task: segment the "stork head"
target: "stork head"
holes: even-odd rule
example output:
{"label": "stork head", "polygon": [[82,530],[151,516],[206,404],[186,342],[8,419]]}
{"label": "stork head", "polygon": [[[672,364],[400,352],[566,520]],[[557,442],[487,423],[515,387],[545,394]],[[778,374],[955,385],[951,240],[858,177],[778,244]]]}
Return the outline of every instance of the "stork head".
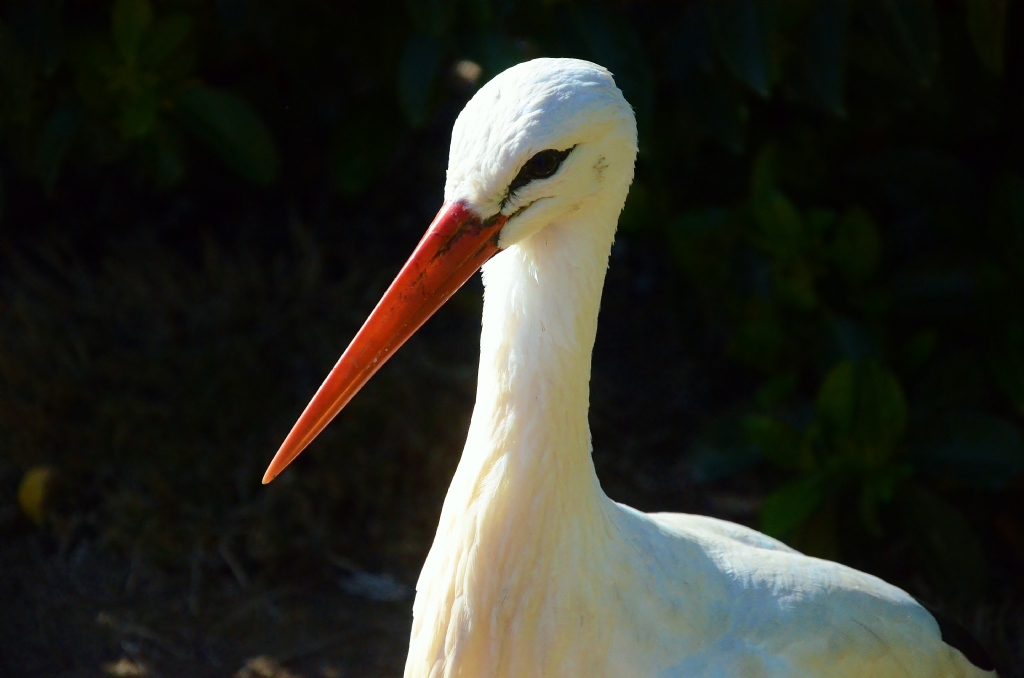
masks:
{"label": "stork head", "polygon": [[499,214],[508,217],[497,243],[503,249],[525,239],[586,201],[607,197],[624,199],[632,178],[637,146],[636,122],[632,110],[606,69],[590,62],[572,59],[537,59],[511,67],[484,85],[467,104],[454,124],[445,191],[445,202],[466,204],[483,218]]}
{"label": "stork head", "polygon": [[632,176],[637,147],[636,122],[632,111],[607,70],[592,63],[571,59],[538,59],[509,68],[482,87],[459,115],[453,131],[443,206],[416,249],[292,429],[265,474],[264,483],[273,479],[302,451],[382,365],[444,302],[495,253],[525,240],[589,202],[601,201],[610,209],[621,210]]}

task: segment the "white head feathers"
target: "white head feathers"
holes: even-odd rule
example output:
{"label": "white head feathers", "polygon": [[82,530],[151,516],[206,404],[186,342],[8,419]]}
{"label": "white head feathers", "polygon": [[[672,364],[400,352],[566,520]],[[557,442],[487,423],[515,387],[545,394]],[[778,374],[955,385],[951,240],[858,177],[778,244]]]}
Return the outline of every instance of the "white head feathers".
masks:
{"label": "white head feathers", "polygon": [[[576,208],[582,199],[590,197],[600,188],[611,197],[623,199],[632,177],[637,144],[635,117],[608,70],[589,62],[573,59],[537,59],[511,67],[484,85],[468,103],[454,124],[445,191],[445,201],[464,201],[486,218],[500,211],[512,217],[501,235],[502,247],[515,243]],[[541,151],[573,149],[555,174],[510,192],[509,187],[526,162]]]}

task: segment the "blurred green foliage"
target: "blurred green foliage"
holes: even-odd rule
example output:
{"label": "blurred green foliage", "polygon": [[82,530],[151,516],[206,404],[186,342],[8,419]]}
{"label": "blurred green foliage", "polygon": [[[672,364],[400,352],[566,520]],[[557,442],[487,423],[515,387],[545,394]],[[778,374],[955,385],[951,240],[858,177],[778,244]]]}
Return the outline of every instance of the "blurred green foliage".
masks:
{"label": "blurred green foliage", "polygon": [[[152,193],[193,190],[190,180],[220,186],[222,175],[197,169],[211,153],[231,172],[259,186],[323,184],[352,206],[401,174],[420,138],[446,134],[453,114],[479,83],[523,59],[544,55],[579,56],[608,66],[637,112],[642,145],[637,177],[620,225],[626,236],[663,243],[677,275],[680,314],[700,321],[694,331],[745,371],[735,407],[710,424],[701,444],[715,450],[713,463],[696,475],[720,482],[755,465],[773,470],[777,486],[764,503],[760,527],[812,553],[850,559],[851,545],[880,543],[897,533],[910,541],[937,585],[958,595],[978,596],[986,587],[985,553],[975,525],[987,516],[975,499],[1020,492],[1024,461],[1024,176],[1021,117],[1024,55],[1021,8],[1004,0],[971,0],[946,5],[925,0],[816,1],[698,0],[680,3],[578,2],[546,0],[410,0],[403,5],[243,0],[119,0],[87,6],[53,0],[10,2],[0,18],[0,140],[3,173],[59,201],[63,185],[95,186],[97,166],[145,177]],[[200,414],[237,391],[257,388],[251,381],[208,394],[200,377],[204,362],[239,361],[238,373],[252,373],[257,357],[214,341],[179,367],[146,342],[172,335],[181,319],[232,321],[232,296],[202,306],[220,283],[197,295],[176,289],[155,271],[130,270],[97,290],[84,274],[72,287],[83,306],[59,311],[67,293],[48,292],[19,264],[16,289],[3,305],[3,445],[25,461],[56,444],[37,403],[62,402],[58,421],[88,421],[80,436],[66,434],[60,456],[82,446],[106,451],[131,438],[126,426],[156,426],[176,448],[187,447],[169,421],[152,421],[147,398],[75,405],[75,388],[94,388],[84,374],[131,382],[127,392],[149,392],[169,380],[177,387],[161,397],[189,400]],[[88,346],[107,341],[138,347],[131,364],[109,355],[87,362]],[[147,336],[122,335],[108,310],[151,317]],[[29,383],[31,373],[66,372],[45,395],[20,391]],[[77,318],[108,319],[49,344]],[[288,318],[312,308],[275,297],[269,301]],[[266,420],[287,409],[279,400],[262,400]],[[471,60],[483,74],[476,80],[458,62]],[[104,291],[140,295],[103,302]],[[444,157],[423,162],[439,177]],[[254,289],[269,290],[277,283],[253,281]],[[146,382],[151,370],[174,372]]]}

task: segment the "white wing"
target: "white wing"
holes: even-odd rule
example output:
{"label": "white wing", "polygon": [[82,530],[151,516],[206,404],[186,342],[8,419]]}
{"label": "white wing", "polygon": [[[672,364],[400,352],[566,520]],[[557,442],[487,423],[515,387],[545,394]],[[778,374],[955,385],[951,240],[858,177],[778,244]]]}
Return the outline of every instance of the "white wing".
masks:
{"label": "white wing", "polygon": [[929,612],[903,591],[875,577],[837,563],[806,556],[755,530],[717,519],[685,514],[634,514],[652,523],[661,536],[653,537],[653,550],[676,547],[686,552],[686,558],[693,563],[693,545],[703,552],[712,568],[703,568],[705,599],[693,602],[705,607],[710,619],[717,614],[730,616],[725,630],[702,652],[685,657],[662,673],[664,678],[690,676],[748,676],[762,678],[795,678],[799,676],[839,678],[977,678],[996,675],[972,665],[960,652],[943,642],[938,625]]}

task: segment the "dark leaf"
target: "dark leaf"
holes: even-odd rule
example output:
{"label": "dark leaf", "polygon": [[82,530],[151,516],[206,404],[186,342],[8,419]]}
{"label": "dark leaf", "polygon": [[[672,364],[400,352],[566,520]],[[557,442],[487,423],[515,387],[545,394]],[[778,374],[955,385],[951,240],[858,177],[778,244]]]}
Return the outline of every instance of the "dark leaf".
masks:
{"label": "dark leaf", "polygon": [[703,282],[722,283],[729,277],[729,253],[739,238],[733,215],[727,210],[714,208],[685,213],[673,223],[668,235],[672,256],[677,266],[691,276]]}
{"label": "dark leaf", "polygon": [[897,52],[901,54],[914,74],[919,86],[926,87],[930,84],[939,61],[939,34],[938,23],[931,0],[883,0],[882,4],[887,36],[896,46]]}
{"label": "dark leaf", "polygon": [[758,448],[764,458],[782,468],[794,470],[798,469],[801,464],[800,436],[791,426],[770,416],[762,415],[750,415],[743,420],[743,429],[749,441]]}
{"label": "dark leaf", "polygon": [[860,208],[854,208],[847,211],[840,220],[836,229],[835,236],[828,253],[830,261],[842,274],[851,285],[860,285],[868,281],[876,271],[879,263],[881,246],[877,225],[867,212]]}
{"label": "dark leaf", "polygon": [[425,122],[429,100],[439,68],[442,51],[442,45],[437,38],[423,33],[414,33],[408,38],[402,54],[397,81],[399,103],[407,119],[412,126],[417,127]]}
{"label": "dark leaf", "polygon": [[977,487],[996,490],[1003,488],[1024,472],[1024,446],[1018,429],[1006,421],[982,412],[960,412],[944,416],[921,426],[910,447],[911,455],[923,469],[940,474],[958,482]]}
{"label": "dark leaf", "polygon": [[1024,346],[1019,342],[1011,342],[993,352],[991,359],[992,373],[1001,389],[1020,411],[1024,412]]}
{"label": "dark leaf", "polygon": [[810,17],[804,44],[804,64],[810,89],[816,101],[826,110],[838,116],[845,116],[844,92],[845,52],[850,5],[849,0],[824,0],[816,4]]}
{"label": "dark leaf", "polygon": [[794,205],[779,190],[766,191],[760,198],[755,198],[753,205],[754,216],[759,229],[755,241],[757,245],[777,259],[783,261],[789,261],[798,257],[807,243],[802,217]]}
{"label": "dark leaf", "polygon": [[457,3],[450,0],[408,0],[406,6],[410,17],[417,32],[439,38],[448,35],[455,21]]}
{"label": "dark leaf", "polygon": [[134,59],[138,53],[143,36],[153,20],[152,8],[148,0],[116,0],[113,9],[111,19],[111,28],[114,41],[122,58],[129,61]]}
{"label": "dark leaf", "polygon": [[389,99],[387,102],[366,102],[349,115],[340,120],[332,140],[332,175],[335,185],[343,194],[351,196],[358,195],[374,182],[387,166],[405,130],[401,117]]}
{"label": "dark leaf", "polygon": [[40,73],[50,77],[55,71],[61,61],[62,53],[64,28],[61,15],[61,0],[36,0],[29,3],[21,3],[17,10],[17,17],[13,22],[12,28],[18,35],[28,57]]}
{"label": "dark leaf", "polygon": [[698,483],[711,483],[726,479],[751,468],[762,459],[758,450],[744,434],[739,417],[723,417],[701,434],[692,447],[689,460],[691,474]]}
{"label": "dark leaf", "polygon": [[669,77],[689,118],[706,134],[734,152],[742,151],[748,112],[741,88],[719,71],[713,57],[713,48],[706,1],[698,0],[688,5],[670,43],[667,64]]}
{"label": "dark leaf", "polygon": [[789,543],[798,550],[810,556],[831,560],[840,560],[840,540],[838,530],[838,501],[834,498],[826,498],[819,509],[808,518],[794,531],[789,539]]}
{"label": "dark leaf", "polygon": [[769,200],[776,194],[780,194],[780,186],[781,164],[780,155],[777,143],[767,143],[758,153],[754,160],[751,172],[751,194],[756,204]]}
{"label": "dark leaf", "polygon": [[121,107],[121,116],[120,120],[122,136],[126,139],[143,137],[150,133],[156,123],[158,101],[156,92],[153,88],[149,87],[135,93],[124,101]]}
{"label": "dark leaf", "polygon": [[755,402],[758,408],[765,410],[770,410],[776,407],[792,395],[798,384],[798,379],[796,373],[790,372],[771,378],[759,388],[755,396]]}
{"label": "dark leaf", "polygon": [[481,31],[476,37],[477,49],[481,56],[481,66],[483,67],[484,75],[480,82],[482,82],[514,65],[530,58],[532,50],[530,45],[526,40],[515,39],[496,31]]}
{"label": "dark leaf", "polygon": [[781,302],[791,307],[805,311],[809,311],[818,305],[818,297],[815,287],[814,273],[805,261],[798,259],[778,267],[774,272],[773,279],[775,294]]}
{"label": "dark leaf", "polygon": [[611,71],[623,93],[635,110],[642,147],[646,141],[646,133],[654,107],[655,82],[646,52],[636,32],[629,22],[620,21],[590,5],[580,5],[575,8],[570,17],[575,40],[580,46],[586,57]]}
{"label": "dark leaf", "polygon": [[1009,175],[1002,178],[997,182],[992,194],[990,212],[990,232],[993,239],[1004,246],[1000,254],[1014,266],[1024,265],[1024,178],[1017,175]]}
{"label": "dark leaf", "polygon": [[854,362],[848,360],[844,360],[834,367],[826,376],[819,391],[816,403],[816,407],[819,418],[829,430],[840,436],[847,435],[853,428],[856,409],[856,379]]}
{"label": "dark leaf", "polygon": [[180,46],[191,31],[192,21],[188,16],[178,15],[159,20],[146,35],[140,49],[139,62],[142,67],[148,69],[155,69],[163,65]]}
{"label": "dark leaf", "polygon": [[4,24],[0,22],[0,112],[9,120],[23,124],[28,123],[32,115],[32,96],[35,78],[31,61],[25,53],[15,36]]}
{"label": "dark leaf", "polygon": [[970,314],[978,307],[978,287],[977,272],[966,267],[948,268],[923,264],[918,266],[909,266],[894,275],[890,284],[894,306],[900,313],[909,318],[932,319],[945,319],[962,318]]}
{"label": "dark leaf", "polygon": [[734,75],[762,97],[769,97],[773,73],[772,56],[772,37],[775,9],[775,3],[768,0],[715,0],[707,3],[707,8],[711,21],[712,33],[718,53]]}
{"label": "dark leaf", "polygon": [[785,333],[777,318],[771,315],[758,315],[745,321],[737,328],[729,347],[729,353],[734,359],[762,370],[773,371],[786,342]]}
{"label": "dark leaf", "polygon": [[855,364],[870,360],[876,360],[881,358],[881,351],[876,343],[864,326],[846,317],[835,315],[830,315],[827,321],[827,337],[830,341],[825,354],[832,359],[828,364],[842,360],[852,360]]}
{"label": "dark leaf", "polygon": [[179,98],[177,111],[183,125],[212,150],[241,177],[260,185],[268,185],[276,178],[278,170],[278,153],[273,139],[267,126],[257,112],[242,99],[229,92],[197,84],[185,90]]}
{"label": "dark leaf", "polygon": [[854,176],[893,204],[903,209],[933,209],[938,206],[956,206],[966,211],[975,210],[984,197],[979,188],[978,177],[966,164],[956,157],[933,149],[921,148],[896,148],[867,158],[852,165],[851,169]]}
{"label": "dark leaf", "polygon": [[921,368],[931,356],[934,351],[938,339],[937,335],[934,331],[926,330],[916,334],[909,339],[904,349],[904,357],[910,370],[915,370]]}
{"label": "dark leaf", "polygon": [[984,66],[997,77],[1003,74],[1007,12],[1009,7],[1009,0],[967,0],[968,26],[971,38],[978,55]]}
{"label": "dark leaf", "polygon": [[824,482],[819,476],[810,476],[786,484],[772,492],[765,500],[761,514],[761,529],[764,533],[777,538],[787,537],[817,511],[824,497]]}
{"label": "dark leaf", "polygon": [[895,467],[889,466],[867,478],[861,487],[860,502],[861,521],[868,533],[876,537],[882,537],[886,532],[882,512],[883,507],[889,504],[893,497],[898,484],[909,475],[909,469],[902,467]]}
{"label": "dark leaf", "polygon": [[858,404],[857,436],[865,454],[864,461],[871,465],[876,465],[888,458],[896,444],[901,440],[906,429],[907,407],[903,391],[896,377],[890,372],[882,368],[872,359],[859,365],[857,372]]}
{"label": "dark leaf", "polygon": [[75,103],[60,108],[52,115],[44,127],[36,148],[34,160],[35,170],[41,180],[47,194],[51,194],[67,148],[80,127],[81,121],[81,107]]}
{"label": "dark leaf", "polygon": [[905,508],[908,532],[913,539],[921,562],[933,582],[946,591],[976,601],[983,595],[987,586],[987,568],[985,554],[976,532],[961,513],[933,493],[920,487],[913,487],[901,493]]}
{"label": "dark leaf", "polygon": [[170,188],[178,184],[184,175],[185,167],[180,141],[176,133],[166,126],[162,126],[154,136],[155,142],[154,171],[156,184],[161,188]]}

